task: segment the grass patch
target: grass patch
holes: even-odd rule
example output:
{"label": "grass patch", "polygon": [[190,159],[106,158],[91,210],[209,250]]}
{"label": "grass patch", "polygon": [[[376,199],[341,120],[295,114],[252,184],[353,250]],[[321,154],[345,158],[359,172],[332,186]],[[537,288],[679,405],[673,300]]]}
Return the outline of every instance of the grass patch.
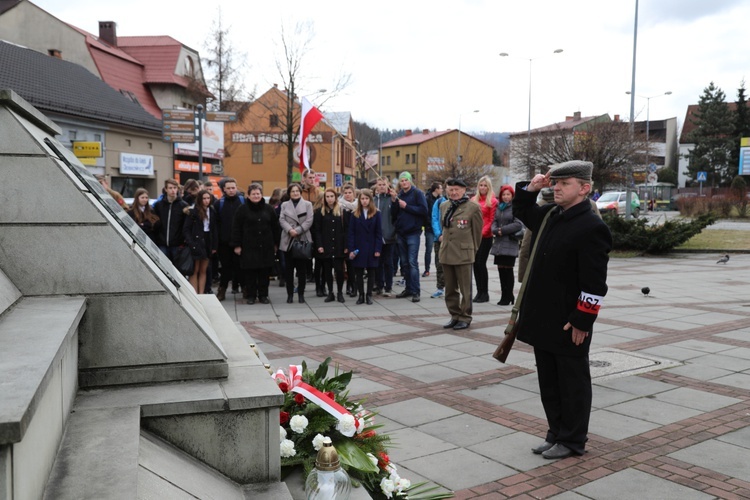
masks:
{"label": "grass patch", "polygon": [[609,255],[612,258],[628,258],[639,257],[643,255],[643,252],[632,250],[612,250]]}
{"label": "grass patch", "polygon": [[704,230],[700,233],[694,236],[686,242],[676,247],[677,249],[696,250],[745,250],[750,249],[750,231],[738,230],[720,230]]}

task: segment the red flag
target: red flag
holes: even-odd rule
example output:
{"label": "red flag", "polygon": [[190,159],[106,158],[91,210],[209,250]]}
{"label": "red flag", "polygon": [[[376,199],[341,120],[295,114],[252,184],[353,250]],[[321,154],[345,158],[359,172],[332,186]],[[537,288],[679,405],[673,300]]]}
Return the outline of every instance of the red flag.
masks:
{"label": "red flag", "polygon": [[302,106],[302,110],[299,136],[300,158],[300,172],[310,168],[309,163],[309,156],[307,150],[307,138],[315,124],[323,118],[323,114],[304,97],[303,97],[301,102]]}

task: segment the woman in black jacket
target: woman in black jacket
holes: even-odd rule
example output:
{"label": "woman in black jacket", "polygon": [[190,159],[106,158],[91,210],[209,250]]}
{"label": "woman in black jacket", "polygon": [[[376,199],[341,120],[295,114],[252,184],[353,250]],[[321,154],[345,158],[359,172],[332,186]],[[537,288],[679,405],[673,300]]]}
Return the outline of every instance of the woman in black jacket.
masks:
{"label": "woman in black jacket", "polygon": [[160,220],[150,205],[149,194],[147,190],[143,188],[138,188],[135,193],[133,203],[131,207],[127,212],[136,223],[146,234],[151,239],[156,243],[158,231],[158,225]]}
{"label": "woman in black jacket", "polygon": [[205,289],[209,259],[218,249],[218,230],[216,213],[211,205],[211,194],[204,190],[200,190],[196,196],[196,202],[194,206],[183,210],[186,215],[183,227],[183,234],[187,245],[190,249],[194,262],[194,273],[189,277],[189,281],[198,294],[202,293]]}
{"label": "woman in black jacket", "polygon": [[247,304],[254,304],[257,300],[263,304],[271,303],[268,297],[269,280],[275,260],[275,254],[278,248],[281,230],[278,218],[273,207],[265,202],[260,184],[254,183],[248,187],[248,196],[245,202],[237,211],[234,218],[230,243],[236,254],[240,256],[240,265],[243,275],[243,286],[247,293]]}
{"label": "woman in black jacket", "polygon": [[[344,304],[345,300],[342,290],[344,282],[343,261],[345,250],[345,244],[347,231],[344,223],[343,210],[338,202],[338,196],[334,189],[328,188],[324,194],[323,205],[315,211],[313,227],[317,230],[314,239],[317,245],[318,262],[322,262],[322,277],[329,291],[324,302],[331,302],[336,300]],[[334,299],[333,290],[333,272],[336,273],[337,295]]]}

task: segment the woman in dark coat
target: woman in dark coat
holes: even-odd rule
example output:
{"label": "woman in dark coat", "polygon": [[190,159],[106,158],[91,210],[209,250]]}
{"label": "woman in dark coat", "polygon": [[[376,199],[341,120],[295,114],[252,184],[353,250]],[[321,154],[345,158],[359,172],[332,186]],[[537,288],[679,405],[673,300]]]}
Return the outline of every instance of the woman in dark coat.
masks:
{"label": "woman in dark coat", "polygon": [[275,254],[277,250],[281,232],[281,228],[274,208],[265,202],[260,184],[254,183],[248,187],[248,196],[242,206],[236,211],[233,223],[230,244],[234,249],[235,253],[240,256],[240,265],[243,275],[243,286],[247,293],[247,304],[254,304],[256,299],[263,304],[270,304],[268,294],[269,280],[275,260]]}
{"label": "woman in dark coat", "polygon": [[183,211],[186,215],[183,227],[183,234],[186,244],[190,248],[194,263],[194,270],[193,275],[189,277],[189,281],[198,294],[203,293],[205,289],[209,259],[218,249],[218,235],[217,216],[211,204],[211,194],[204,190],[200,190],[196,196],[196,204],[192,207],[186,207]]}
{"label": "woman in dark coat", "polygon": [[157,237],[158,231],[159,218],[153,210],[150,204],[149,194],[147,190],[143,188],[138,188],[135,193],[133,203],[131,207],[127,212],[130,216],[146,234],[149,238],[155,242]]}
{"label": "woman in dark coat", "polygon": [[[373,195],[371,189],[362,189],[359,194],[357,206],[350,219],[348,230],[348,239],[347,248],[349,252],[349,257],[355,269],[356,283],[359,294],[357,304],[367,303],[368,305],[372,304],[373,281],[375,277],[383,244],[381,215],[373,201]],[[368,273],[367,288],[366,295],[364,289],[364,272],[366,268]]]}
{"label": "woman in dark coat", "polygon": [[502,305],[514,304],[515,298],[513,293],[514,281],[513,270],[519,251],[519,242],[514,235],[523,228],[523,224],[513,216],[512,201],[515,193],[511,185],[502,185],[498,197],[501,201],[497,206],[491,228],[494,239],[490,252],[494,256],[494,262],[498,269],[501,288],[501,298],[497,304]]}
{"label": "woman in dark coat", "polygon": [[[322,277],[329,291],[324,302],[331,302],[337,299],[341,303],[346,302],[342,291],[344,282],[343,261],[345,254],[347,234],[343,216],[343,210],[338,202],[338,196],[334,189],[328,188],[324,194],[322,206],[314,212],[314,217],[315,241],[317,245],[317,259],[322,265]],[[337,295],[335,299],[332,290],[334,270],[336,275]]]}

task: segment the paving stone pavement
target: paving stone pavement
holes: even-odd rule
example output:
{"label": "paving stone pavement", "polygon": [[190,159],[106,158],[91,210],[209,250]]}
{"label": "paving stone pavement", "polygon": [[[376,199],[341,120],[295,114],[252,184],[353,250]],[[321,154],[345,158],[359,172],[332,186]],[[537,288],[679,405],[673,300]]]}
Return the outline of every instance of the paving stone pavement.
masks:
{"label": "paving stone pavement", "polygon": [[[224,302],[225,308],[248,332],[276,368],[307,361],[312,367],[329,356],[344,369],[355,371],[350,392],[367,398],[367,407],[380,413],[378,420],[398,443],[390,457],[412,481],[427,479],[454,491],[458,499],[550,498],[561,499],[673,499],[750,498],[750,255],[733,255],[728,265],[716,265],[717,254],[679,254],[610,260],[607,293],[592,340],[593,407],[586,455],[552,462],[531,453],[530,448],[542,441],[546,428],[530,347],[518,341],[504,366],[491,358],[511,308],[495,305],[500,293],[497,273],[490,267],[490,303],[474,305],[474,320],[469,330],[455,331],[440,327],[449,319],[442,299],[430,299],[435,286],[435,276],[422,279],[422,301],[415,304],[408,300],[376,295],[374,306],[358,305],[348,297],[345,304],[323,302],[308,290],[306,304],[286,304],[286,291],[271,282],[271,305],[245,305],[237,295]],[[646,285],[652,290],[647,297],[639,291]]]}

